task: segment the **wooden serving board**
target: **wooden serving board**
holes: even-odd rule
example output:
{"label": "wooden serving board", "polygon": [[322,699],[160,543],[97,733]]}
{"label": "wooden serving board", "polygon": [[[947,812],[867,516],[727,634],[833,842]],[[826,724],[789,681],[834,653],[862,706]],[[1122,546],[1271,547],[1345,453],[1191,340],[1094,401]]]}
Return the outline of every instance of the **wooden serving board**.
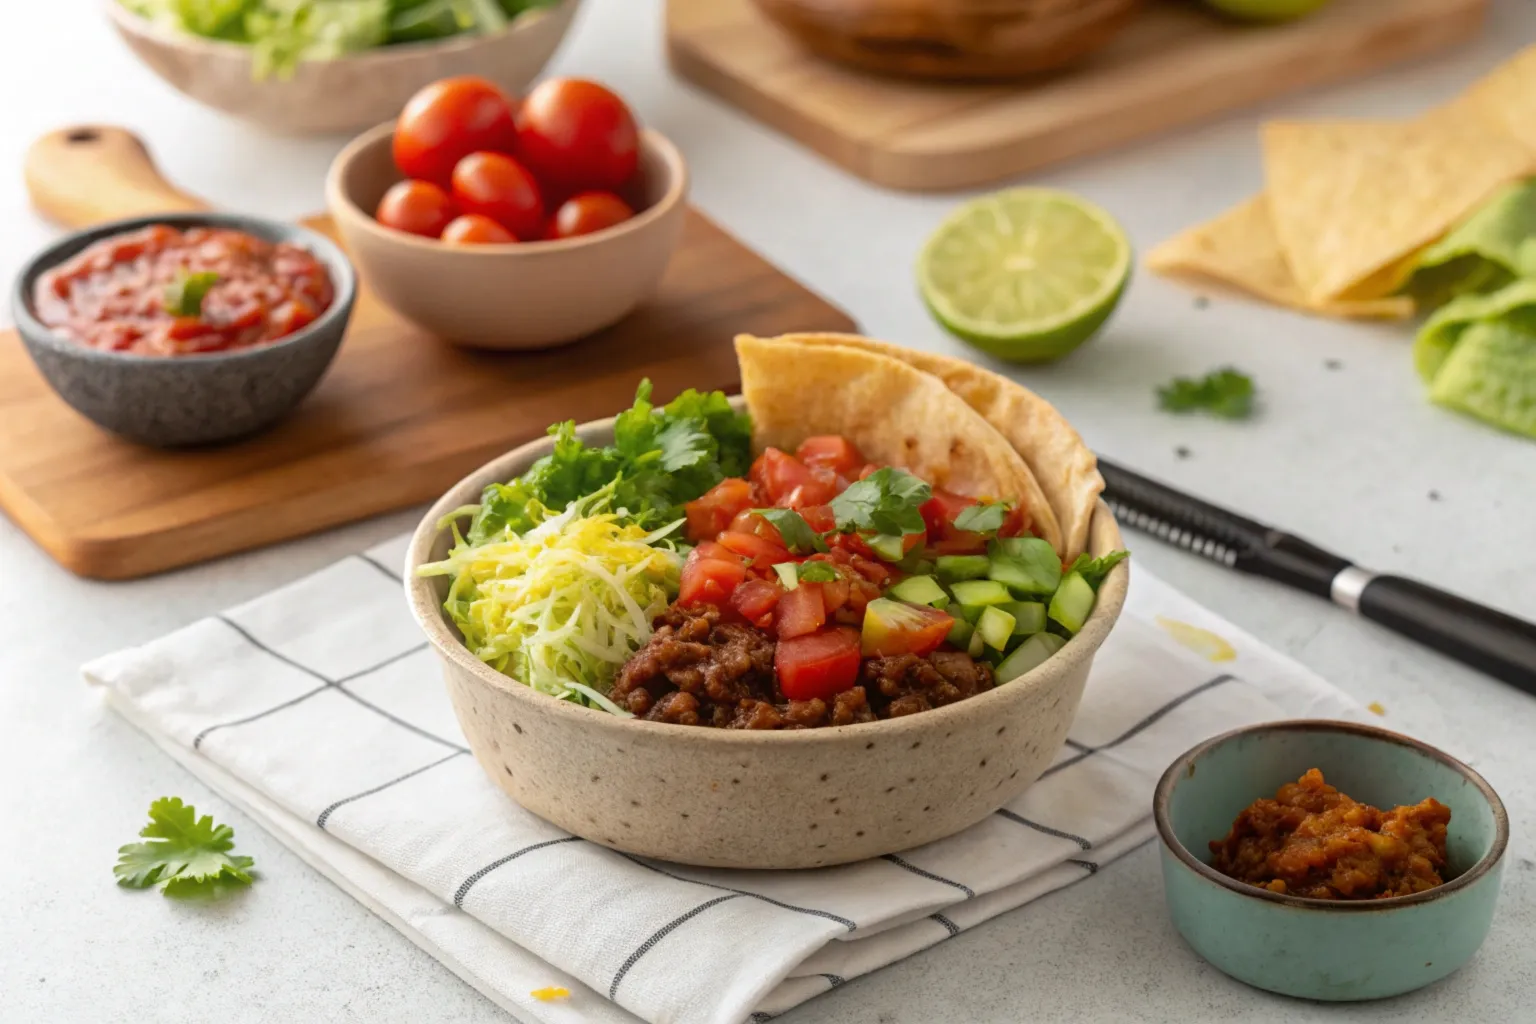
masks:
{"label": "wooden serving board", "polygon": [[[364,288],[339,356],[317,389],[286,422],[250,441],[207,450],[167,452],[138,447],[103,432],[60,401],[38,374],[13,331],[0,332],[0,506],[61,564],[80,575],[107,579],[133,578],[289,538],[430,500],[485,461],[543,433],[552,421],[602,418],[628,406],[641,377],[652,379],[659,400],[689,388],[736,390],[739,382],[731,338],[739,331],[767,334],[798,330],[850,330],[851,319],[768,264],[697,211],[693,211],[658,296],[617,326],[572,346],[534,354],[487,353],[454,348],[401,321]],[[40,141],[28,156],[28,186],[42,211],[71,228],[117,217],[198,208],[201,203],[163,181],[138,139],[116,128],[58,132]],[[335,236],[328,216],[304,223]]]}
{"label": "wooden serving board", "polygon": [[1190,0],[1152,0],[1111,46],[1068,73],[1026,84],[944,85],[873,76],[840,67],[815,57],[757,11],[751,0],[666,0],[669,61],[677,72],[871,182],[898,189],[943,190],[987,184],[1050,164],[1126,144],[1138,138],[1289,92],[1363,73],[1462,41],[1479,28],[1490,0],[1338,0],[1306,19],[1280,25],[1250,26],[1221,19]]}

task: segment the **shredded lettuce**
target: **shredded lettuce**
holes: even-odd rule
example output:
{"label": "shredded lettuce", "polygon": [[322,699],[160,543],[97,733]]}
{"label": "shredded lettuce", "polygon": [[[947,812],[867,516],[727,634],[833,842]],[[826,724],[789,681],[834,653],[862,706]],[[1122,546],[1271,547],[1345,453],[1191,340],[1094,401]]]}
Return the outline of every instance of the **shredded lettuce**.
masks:
{"label": "shredded lettuce", "polygon": [[605,697],[619,668],[652,634],[651,623],[676,593],[683,557],[668,538],[681,520],[650,531],[611,510],[618,488],[616,480],[553,515],[542,504],[530,511],[539,521],[521,534],[506,529],[480,542],[461,536],[454,522],[455,545],[444,560],[419,567],[420,576],[451,576],[444,607],[470,650],[492,667],[541,692],[620,715],[629,714]]}
{"label": "shredded lettuce", "polygon": [[300,61],[326,60],[391,44],[431,41],[466,33],[492,34],[505,28],[510,20],[527,10],[552,5],[560,0],[118,0],[126,8],[158,24],[193,35],[251,45],[255,78],[290,75]]}

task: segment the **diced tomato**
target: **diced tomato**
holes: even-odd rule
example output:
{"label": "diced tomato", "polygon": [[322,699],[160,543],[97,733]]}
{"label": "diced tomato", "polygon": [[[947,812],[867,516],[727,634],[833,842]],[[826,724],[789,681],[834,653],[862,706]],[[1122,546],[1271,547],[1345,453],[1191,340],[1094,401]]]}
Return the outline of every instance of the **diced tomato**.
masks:
{"label": "diced tomato", "polygon": [[730,598],[730,605],[746,621],[760,628],[766,628],[773,623],[775,609],[780,603],[785,592],[778,584],[760,579],[748,579],[736,587]]}
{"label": "diced tomato", "polygon": [[840,578],[820,585],[821,587],[826,617],[829,619],[848,603],[851,587],[847,579]]}
{"label": "diced tomato", "polygon": [[844,607],[842,612],[851,614],[855,622],[860,621],[868,604],[880,596],[880,588],[872,582],[858,579],[851,581],[848,600]]}
{"label": "diced tomato", "polygon": [[885,599],[870,603],[863,617],[862,640],[862,654],[867,657],[882,657],[910,654],[925,656],[938,648],[945,640],[955,621],[950,615],[936,609]]}
{"label": "diced tomato", "polygon": [[970,554],[981,553],[986,550],[986,538],[980,534],[956,529],[953,522],[965,508],[978,504],[976,499],[952,493],[941,488],[933,488],[931,499],[922,505],[920,510],[928,529],[929,548],[935,554]]}
{"label": "diced tomato", "polygon": [[740,512],[753,505],[751,484],[747,480],[739,478],[727,478],[699,498],[684,505],[689,539],[696,541],[712,539],[728,528],[733,518]]}
{"label": "diced tomato", "polygon": [[1024,536],[1030,534],[1032,529],[1032,518],[1023,507],[1017,505],[1008,511],[1003,524],[997,534],[1002,537],[1011,537]]}
{"label": "diced tomato", "polygon": [[728,529],[732,532],[736,532],[752,534],[772,544],[779,546],[784,546],[781,534],[767,519],[748,510],[744,510],[735,516]]}
{"label": "diced tomato", "polygon": [[792,700],[826,699],[855,685],[860,667],[860,637],[857,631],[846,627],[840,627],[780,641],[776,648],[775,665],[780,687],[785,696]]}
{"label": "diced tomato", "polygon": [[856,534],[847,533],[833,535],[827,539],[828,546],[835,553],[841,553],[844,557],[839,564],[851,564],[851,556],[856,554],[869,559],[876,558],[875,554],[862,537]]}
{"label": "diced tomato", "polygon": [[797,448],[796,457],[808,467],[825,467],[844,477],[850,477],[865,464],[864,458],[851,441],[839,435],[821,435],[808,438]]}
{"label": "diced tomato", "polygon": [[719,535],[719,543],[730,551],[747,559],[754,567],[761,568],[789,560],[790,556],[788,550],[781,545],[770,542],[755,534],[728,531]]}
{"label": "diced tomato", "polygon": [[863,480],[877,471],[880,467],[872,463],[864,466],[860,469],[856,475],[856,479]]}
{"label": "diced tomato", "polygon": [[778,637],[782,640],[813,633],[827,623],[821,583],[801,582],[795,590],[789,591],[780,598],[776,618]]}
{"label": "diced tomato", "polygon": [[859,555],[854,555],[851,563],[854,570],[878,587],[883,587],[890,580],[892,573],[884,564],[863,557]]}
{"label": "diced tomato", "polygon": [[713,557],[702,544],[691,552],[681,572],[678,603],[686,605],[711,604],[724,607],[735,589],[746,578],[746,568],[741,561],[717,544],[705,542],[712,549],[717,549],[728,557]]}
{"label": "diced tomato", "polygon": [[699,542],[690,557],[696,556],[700,558],[717,559],[728,561],[740,561],[737,555],[714,540],[705,540]]}
{"label": "diced tomato", "polygon": [[835,528],[835,517],[829,505],[821,504],[803,506],[798,509],[802,517],[812,529],[818,533],[825,533]]}
{"label": "diced tomato", "polygon": [[793,456],[771,447],[761,454],[751,467],[751,479],[774,505],[781,507],[798,508],[808,505],[823,505],[829,503],[842,489],[834,472],[823,467],[812,469]]}

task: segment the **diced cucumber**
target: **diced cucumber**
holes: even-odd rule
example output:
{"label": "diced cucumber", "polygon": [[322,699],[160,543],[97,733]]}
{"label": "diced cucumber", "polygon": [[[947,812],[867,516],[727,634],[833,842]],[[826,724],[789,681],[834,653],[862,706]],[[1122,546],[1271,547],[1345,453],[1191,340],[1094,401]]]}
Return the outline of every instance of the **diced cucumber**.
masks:
{"label": "diced cucumber", "polygon": [[1062,638],[1053,634],[1041,632],[1030,637],[1014,651],[1006,657],[996,669],[995,675],[998,685],[1013,681],[1043,663],[1065,645],[1066,641]]}
{"label": "diced cucumber", "polygon": [[963,606],[980,606],[1004,604],[1012,601],[1012,596],[1003,584],[989,580],[968,580],[955,583],[950,587],[956,602]]}
{"label": "diced cucumber", "polygon": [[1000,607],[1014,617],[1015,621],[1013,636],[1027,636],[1042,632],[1046,629],[1047,613],[1046,605],[1041,602],[1011,602]]}
{"label": "diced cucumber", "polygon": [[984,638],[978,628],[972,635],[968,643],[966,650],[969,655],[973,658],[981,658],[985,651],[985,647]]}
{"label": "diced cucumber", "polygon": [[987,578],[1003,583],[1025,596],[1045,596],[1054,592],[1061,580],[1061,561],[1052,545],[1041,538],[1006,538],[989,544],[989,562]]}
{"label": "diced cucumber", "polygon": [[792,591],[798,587],[798,564],[793,562],[775,563],[773,567],[785,589]]}
{"label": "diced cucumber", "polygon": [[989,560],[985,555],[942,555],[936,561],[935,566],[940,579],[947,583],[984,578],[988,572]]}
{"label": "diced cucumber", "polygon": [[976,627],[962,619],[956,618],[946,639],[952,645],[961,650],[966,650]]}
{"label": "diced cucumber", "polygon": [[[914,565],[912,572],[917,575],[933,575],[936,570],[935,563],[931,560],[925,558],[917,561]],[[913,551],[921,550],[920,548]]]}
{"label": "diced cucumber", "polygon": [[952,607],[952,612],[957,613],[959,618],[974,626],[979,620],[981,614],[985,606],[973,606],[957,605]]}
{"label": "diced cucumber", "polygon": [[899,562],[905,555],[903,536],[897,535],[880,534],[865,538],[866,542],[872,551],[882,559],[889,562]]}
{"label": "diced cucumber", "polygon": [[1072,573],[1064,579],[1051,600],[1048,613],[1050,618],[1075,635],[1079,631],[1091,612],[1095,601],[1095,592],[1079,573]]}
{"label": "diced cucumber", "polygon": [[943,609],[948,605],[950,599],[948,595],[932,576],[924,575],[914,575],[901,580],[889,588],[887,592],[889,596],[915,604],[927,605]]}
{"label": "diced cucumber", "polygon": [[1003,650],[1012,636],[1015,624],[1014,616],[996,606],[987,606],[983,611],[976,626],[976,633],[980,634],[985,644],[997,650]]}

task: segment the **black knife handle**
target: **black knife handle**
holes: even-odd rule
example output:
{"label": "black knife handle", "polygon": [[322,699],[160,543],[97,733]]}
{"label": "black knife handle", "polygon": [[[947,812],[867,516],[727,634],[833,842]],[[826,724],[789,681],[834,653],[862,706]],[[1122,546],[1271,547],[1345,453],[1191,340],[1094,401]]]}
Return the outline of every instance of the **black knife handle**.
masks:
{"label": "black knife handle", "polygon": [[1358,611],[1364,616],[1536,696],[1536,625],[1421,583],[1392,575],[1377,575],[1364,585],[1358,596]]}

